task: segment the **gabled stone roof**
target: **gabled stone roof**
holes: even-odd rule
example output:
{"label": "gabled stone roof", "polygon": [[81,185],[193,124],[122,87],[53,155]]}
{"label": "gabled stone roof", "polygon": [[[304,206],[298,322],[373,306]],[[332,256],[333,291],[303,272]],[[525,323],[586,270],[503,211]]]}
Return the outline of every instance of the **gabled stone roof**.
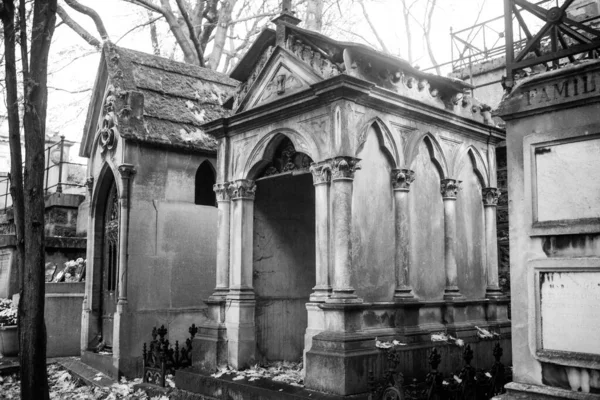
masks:
{"label": "gabled stone roof", "polygon": [[[495,125],[489,114],[489,107],[470,96],[471,85],[461,80],[437,75],[418,70],[405,60],[357,43],[337,41],[319,33],[304,29],[283,21],[279,21],[275,24],[285,27],[285,43],[280,43],[279,47],[312,69],[315,74],[325,80],[341,74],[352,76],[373,84],[375,88],[388,90],[422,103],[453,112],[459,116],[491,125]],[[237,113],[245,111],[243,99],[252,92],[254,84],[262,74],[262,71],[277,48],[276,32],[271,29],[265,29],[259,36],[229,76],[241,82],[234,96],[226,105]]]}
{"label": "gabled stone roof", "polygon": [[214,138],[203,131],[200,125],[214,119],[228,116],[230,112],[221,105],[230,97],[238,82],[223,74],[207,69],[120,47],[107,43],[103,48],[100,66],[87,116],[80,155],[89,157],[92,145],[98,129],[97,123],[104,113],[103,106],[105,93],[107,89],[114,97],[114,105],[119,135],[124,139],[151,144],[195,151],[216,152],[216,142]]}

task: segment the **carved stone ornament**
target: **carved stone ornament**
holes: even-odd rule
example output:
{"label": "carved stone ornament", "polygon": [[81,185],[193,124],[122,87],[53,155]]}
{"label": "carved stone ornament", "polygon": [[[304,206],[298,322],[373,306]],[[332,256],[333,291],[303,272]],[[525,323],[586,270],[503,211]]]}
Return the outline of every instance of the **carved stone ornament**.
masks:
{"label": "carved stone ornament", "polygon": [[107,91],[107,95],[104,102],[104,114],[99,132],[99,144],[101,148],[101,153],[104,153],[108,150],[112,150],[116,145],[118,133],[117,124],[118,124],[115,112],[116,96],[114,88],[110,86]]}
{"label": "carved stone ornament", "polygon": [[329,183],[331,178],[331,165],[328,163],[311,163],[310,170],[313,176],[313,181],[314,185],[325,184]]}
{"label": "carved stone ornament", "polygon": [[256,189],[256,185],[254,181],[245,179],[240,179],[229,183],[228,187],[229,195],[231,199],[249,199],[254,200]]}
{"label": "carved stone ornament", "polygon": [[87,189],[91,195],[93,189],[94,179],[93,177],[88,177],[85,182]]}
{"label": "carved stone ornament", "polygon": [[390,172],[392,173],[391,179],[394,190],[402,190],[409,191],[411,183],[415,180],[415,175],[414,171],[407,169],[394,169]]}
{"label": "carved stone ornament", "polygon": [[489,187],[482,189],[482,199],[485,206],[497,206],[499,198],[502,192],[497,188]]}
{"label": "carved stone ornament", "polygon": [[360,159],[349,157],[338,157],[330,160],[332,175],[332,180],[343,179],[353,179],[355,171],[360,169],[359,163]]}
{"label": "carved stone ornament", "polygon": [[213,189],[216,194],[216,198],[217,202],[225,201],[229,201],[230,199],[228,189],[230,185],[229,181],[224,183],[218,183],[213,185]]}
{"label": "carved stone ornament", "polygon": [[312,163],[312,159],[307,155],[301,152],[297,152],[293,144],[289,138],[285,138],[277,147],[270,163],[266,167],[259,177],[265,177],[279,174],[291,171],[308,171],[310,166]]}
{"label": "carved stone ornament", "polygon": [[460,189],[460,185],[463,181],[452,179],[441,179],[441,193],[443,198],[450,199],[456,199],[458,192]]}
{"label": "carved stone ornament", "polygon": [[118,170],[120,174],[122,179],[127,180],[125,179],[130,179],[136,173],[135,168],[132,164],[123,164],[118,167]]}

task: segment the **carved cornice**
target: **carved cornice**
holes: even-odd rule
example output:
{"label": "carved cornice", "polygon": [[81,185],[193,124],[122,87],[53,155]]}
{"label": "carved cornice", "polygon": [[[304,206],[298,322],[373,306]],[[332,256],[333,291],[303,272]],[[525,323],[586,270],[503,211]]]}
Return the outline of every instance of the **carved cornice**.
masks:
{"label": "carved cornice", "polygon": [[118,170],[122,179],[127,180],[132,178],[135,174],[136,173],[134,165],[130,164],[123,164],[118,167]]}
{"label": "carved cornice", "polygon": [[330,182],[331,178],[331,165],[326,162],[321,163],[311,163],[310,170],[313,176],[313,181],[314,185],[326,184]]}
{"label": "carved cornice", "polygon": [[462,181],[453,179],[441,179],[441,194],[444,199],[456,199],[458,193],[460,189],[460,185]]}
{"label": "carved cornice", "polygon": [[230,194],[228,189],[230,185],[229,181],[224,183],[218,183],[213,185],[213,189],[216,194],[216,198],[217,202],[229,201],[230,199]]}
{"label": "carved cornice", "polygon": [[492,187],[482,188],[482,199],[485,207],[486,206],[497,206],[499,198],[502,192],[497,188]]}
{"label": "carved cornice", "polygon": [[256,185],[254,181],[245,179],[240,179],[229,183],[228,189],[229,195],[232,200],[241,199],[247,199],[254,200],[255,196],[256,189]]}
{"label": "carved cornice", "polygon": [[393,169],[391,172],[391,178],[393,189],[396,190],[409,191],[411,183],[415,180],[415,173],[413,170],[405,169]]}
{"label": "carved cornice", "polygon": [[361,168],[358,164],[360,161],[360,159],[351,157],[337,157],[330,160],[329,163],[331,166],[331,180],[353,180],[355,171]]}

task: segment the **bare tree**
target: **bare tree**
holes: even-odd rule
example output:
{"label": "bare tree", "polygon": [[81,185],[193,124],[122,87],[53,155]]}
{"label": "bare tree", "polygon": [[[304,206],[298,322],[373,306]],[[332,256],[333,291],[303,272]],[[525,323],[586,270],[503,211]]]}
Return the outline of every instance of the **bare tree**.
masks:
{"label": "bare tree", "polygon": [[44,270],[45,259],[44,238],[44,198],[43,193],[45,129],[46,124],[48,57],[56,20],[57,0],[35,0],[32,5],[33,9],[31,28],[31,47],[28,52],[27,16],[25,0],[19,1],[19,27],[23,81],[23,123],[25,142],[25,165],[23,177],[21,173],[21,143],[18,104],[15,47],[16,26],[13,0],[3,0],[1,9],[5,40],[7,100],[9,115],[9,140],[11,152],[11,191],[15,212],[15,222],[17,234],[17,254],[22,266],[20,277],[20,298],[18,314],[20,372],[21,378],[21,398],[26,399],[49,399],[46,365],[46,334],[44,320],[45,293]]}
{"label": "bare tree", "polygon": [[389,53],[389,51],[383,40],[379,34],[377,29],[376,27],[371,20],[371,19],[368,13],[363,0],[358,0],[359,5],[360,4],[362,11],[363,15],[369,26],[371,30],[375,36],[381,48],[384,52]]}
{"label": "bare tree", "polygon": [[324,0],[308,0],[307,3],[306,24],[306,28],[314,31],[321,32],[323,23],[323,14]]}

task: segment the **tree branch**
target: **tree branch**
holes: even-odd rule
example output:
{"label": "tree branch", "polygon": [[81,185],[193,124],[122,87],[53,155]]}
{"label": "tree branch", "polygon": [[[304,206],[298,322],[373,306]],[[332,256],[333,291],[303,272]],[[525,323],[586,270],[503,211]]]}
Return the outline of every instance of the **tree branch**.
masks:
{"label": "tree branch", "polygon": [[88,88],[75,91],[72,91],[65,89],[49,86],[48,85],[48,89],[56,90],[57,91],[61,91],[69,93],[74,94],[84,93],[93,90],[90,88]]}
{"label": "tree branch", "polygon": [[[114,44],[116,44],[126,36],[133,31],[140,28],[145,27],[145,26],[154,24],[157,20],[164,18],[164,17],[165,16],[161,15],[157,17],[149,20],[132,28],[123,34],[119,39],[114,42]],[[156,52],[156,49],[153,42],[153,47]],[[155,54],[158,55],[160,54]]]}
{"label": "tree branch", "polygon": [[189,35],[197,54],[200,66],[204,68],[204,59],[203,52],[197,37],[193,26],[189,16],[182,1],[183,0],[176,0],[178,7],[187,26],[189,31]]}
{"label": "tree branch", "polygon": [[369,16],[364,4],[363,0],[358,0],[358,2],[362,8],[363,14],[366,20],[375,36],[381,47],[384,52],[389,53],[390,53],[388,49],[382,39],[379,35]]}
{"label": "tree branch", "polygon": [[105,41],[109,40],[108,34],[101,18],[97,12],[93,9],[89,7],[83,5],[79,3],[75,0],[65,0],[66,4],[75,10],[90,17],[94,22],[102,40]]}
{"label": "tree branch", "polygon": [[151,11],[165,15],[167,11],[159,6],[147,0],[122,0],[124,1],[136,5],[143,7]]}
{"label": "tree branch", "polygon": [[70,17],[62,7],[59,4],[57,7],[57,13],[63,22],[82,38],[89,44],[99,50],[102,48],[101,42]]}

